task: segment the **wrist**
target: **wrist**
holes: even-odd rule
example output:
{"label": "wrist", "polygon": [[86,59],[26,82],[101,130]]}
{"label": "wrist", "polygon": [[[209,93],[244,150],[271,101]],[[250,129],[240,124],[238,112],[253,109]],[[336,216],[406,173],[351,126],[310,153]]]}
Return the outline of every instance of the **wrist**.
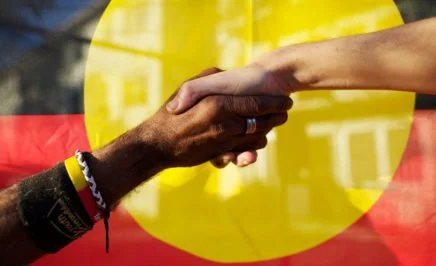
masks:
{"label": "wrist", "polygon": [[364,48],[367,36],[360,36],[358,37],[348,37],[331,40],[317,42],[286,46],[272,52],[259,59],[257,63],[263,66],[274,75],[279,77],[284,80],[289,87],[292,88],[292,92],[297,91],[332,88],[345,89],[353,87],[358,87],[361,83],[359,79],[362,73],[366,69],[362,69],[360,61],[368,56]]}
{"label": "wrist", "polygon": [[257,59],[253,64],[260,66],[273,76],[279,81],[278,83],[285,87],[287,92],[290,93],[303,90],[308,87],[313,83],[313,78],[305,73],[308,69],[305,65],[300,63],[305,60],[304,55],[304,51],[306,47],[302,45],[289,45],[273,51]]}
{"label": "wrist", "polygon": [[116,205],[120,199],[143,182],[147,180],[159,172],[166,168],[167,163],[156,153],[155,146],[156,140],[151,136],[140,136],[135,134],[135,129],[123,135],[115,141],[94,152],[87,154],[86,159],[91,171],[94,176],[104,198],[110,206]]}

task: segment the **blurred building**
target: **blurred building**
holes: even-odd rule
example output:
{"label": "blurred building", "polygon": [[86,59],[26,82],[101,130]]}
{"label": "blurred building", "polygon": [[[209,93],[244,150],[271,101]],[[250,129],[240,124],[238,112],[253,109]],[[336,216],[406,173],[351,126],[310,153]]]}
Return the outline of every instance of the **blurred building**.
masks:
{"label": "blurred building", "polygon": [[0,114],[4,115],[13,114],[46,114],[79,113],[83,112],[83,84],[84,62],[92,35],[97,22],[109,1],[105,0],[80,0],[76,1],[58,0],[21,0],[17,1],[3,1],[0,16],[0,37],[2,44],[0,48],[0,97],[2,101],[0,108]]}

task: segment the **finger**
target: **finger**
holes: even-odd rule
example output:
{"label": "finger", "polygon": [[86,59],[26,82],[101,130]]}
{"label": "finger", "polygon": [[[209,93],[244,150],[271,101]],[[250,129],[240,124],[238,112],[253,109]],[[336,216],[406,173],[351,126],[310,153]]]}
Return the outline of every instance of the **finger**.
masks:
{"label": "finger", "polygon": [[247,151],[257,150],[265,148],[267,144],[267,138],[264,134],[258,133],[260,134],[247,135],[239,138],[237,142],[236,140],[235,143],[237,143],[231,151],[235,153],[241,153]]}
{"label": "finger", "polygon": [[[168,102],[166,106],[168,112],[176,114],[179,114],[193,106],[199,100],[203,97],[210,94],[209,91],[210,87],[207,87],[208,83],[203,81],[199,82],[198,81],[205,77],[222,72],[224,70],[217,68],[210,68],[203,71],[199,74],[189,79],[183,83],[179,90],[175,92]],[[204,86],[203,83],[207,83]]]}
{"label": "finger", "polygon": [[261,116],[269,114],[274,114],[286,112],[291,108],[293,103],[290,97],[283,96],[225,96],[224,103],[224,107],[228,110],[226,111],[232,112],[240,116],[248,117],[252,117]]}
{"label": "finger", "polygon": [[243,152],[237,155],[236,159],[232,162],[237,166],[240,167],[244,167],[252,164],[256,162],[258,156],[257,151],[245,151],[247,152]]}
{"label": "finger", "polygon": [[[256,129],[254,133],[261,133],[266,135],[272,128],[279,126],[287,122],[288,117],[288,113],[284,111],[284,113],[275,114],[260,116],[254,118],[256,122]],[[244,135],[249,125],[248,124],[248,118],[246,118],[246,125],[243,133]]]}
{"label": "finger", "polygon": [[227,152],[227,153],[220,155],[211,161],[212,165],[213,165],[217,168],[224,168],[230,163],[235,160],[236,160],[236,154],[231,152]]}
{"label": "finger", "polygon": [[208,68],[204,70],[198,74],[194,76],[187,80],[188,81],[189,81],[203,77],[207,76],[221,72],[223,72],[223,70],[219,68],[215,67],[211,68]]}
{"label": "finger", "polygon": [[230,119],[226,119],[221,125],[221,127],[217,126],[213,127],[218,137],[221,133],[223,137],[231,135],[236,136],[247,135],[247,131],[248,128],[250,128],[250,124],[249,119],[255,119],[255,131],[249,134],[250,135],[257,133],[261,133],[265,135],[273,128],[281,125],[287,122],[288,116],[288,112],[282,112],[284,113],[272,114],[255,117],[248,117],[246,118],[238,116],[235,116]]}
{"label": "finger", "polygon": [[168,111],[170,111],[169,104],[170,106],[170,104],[180,92],[181,91],[184,84],[188,81],[189,81],[204,77],[221,72],[223,72],[223,70],[219,68],[214,67],[212,68],[208,68],[204,70],[198,74],[190,78],[183,83],[179,89],[174,92],[168,100],[166,106]]}

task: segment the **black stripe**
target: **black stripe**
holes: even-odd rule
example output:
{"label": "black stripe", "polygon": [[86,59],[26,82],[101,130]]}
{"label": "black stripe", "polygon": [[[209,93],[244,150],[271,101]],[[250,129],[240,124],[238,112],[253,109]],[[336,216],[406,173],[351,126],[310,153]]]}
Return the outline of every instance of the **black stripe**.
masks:
{"label": "black stripe", "polygon": [[[77,63],[71,62],[66,62],[64,55],[66,51],[73,53],[78,57],[83,57],[81,45],[73,44],[59,44],[59,48],[55,47],[45,47],[35,50],[35,54],[33,54],[22,62],[23,67],[19,67],[10,69],[0,75],[0,80],[6,83],[1,88],[3,96],[1,100],[0,115],[48,114],[70,114],[83,113],[83,80],[73,83],[68,84],[63,79],[65,72],[73,71],[70,66],[77,66]],[[38,52],[41,56],[37,56]]]}
{"label": "black stripe", "polygon": [[[103,4],[100,9],[94,9],[92,13],[82,16],[61,35],[57,31],[54,35],[52,30],[45,30],[29,23],[20,18],[0,17],[0,32],[8,32],[14,35],[13,39],[0,34],[0,115],[45,114],[72,114],[83,113],[83,78],[73,82],[66,82],[64,78],[68,72],[76,71],[72,68],[85,63],[84,57],[90,41],[81,37],[78,30],[89,21],[100,16],[107,4]],[[405,22],[410,22],[429,17],[436,16],[436,0],[395,0]],[[422,95],[417,95],[416,109],[436,109],[436,96]],[[43,39],[43,44],[29,49],[18,46],[17,41],[21,42],[37,38]]]}
{"label": "black stripe", "polygon": [[395,0],[398,8],[399,9],[404,21],[407,23],[423,19],[433,17],[431,16],[436,16],[436,0]]}
{"label": "black stripe", "polygon": [[[408,23],[419,20],[436,16],[436,0],[395,0],[396,3],[405,22]],[[434,95],[417,94],[416,100],[415,109],[436,109],[436,96]],[[436,90],[436,83],[435,88]]]}
{"label": "black stripe", "polygon": [[[10,6],[11,10],[2,10],[0,16],[0,115],[14,115],[37,114],[47,115],[54,114],[78,114],[83,113],[83,69],[86,54],[90,40],[81,36],[80,29],[88,25],[101,15],[110,0],[91,0],[95,3],[91,6],[84,6],[81,10],[79,4],[74,5],[70,4],[71,8],[55,5],[41,7],[45,11],[23,16],[17,10],[29,8],[25,1]],[[70,14],[73,19],[66,20],[58,19],[57,24],[45,23],[55,14]],[[71,77],[72,72],[78,77],[74,81]],[[61,27],[63,32],[58,31]]]}

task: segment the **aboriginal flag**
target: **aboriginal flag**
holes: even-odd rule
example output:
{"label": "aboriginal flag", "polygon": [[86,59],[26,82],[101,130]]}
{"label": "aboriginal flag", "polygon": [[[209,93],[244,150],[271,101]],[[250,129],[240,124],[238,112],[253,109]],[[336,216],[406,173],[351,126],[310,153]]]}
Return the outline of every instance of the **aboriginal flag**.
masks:
{"label": "aboriginal flag", "polygon": [[[295,93],[295,108],[291,110],[288,124],[268,135],[270,145],[261,153],[257,164],[242,170],[231,167],[218,171],[207,164],[189,169],[177,169],[166,171],[128,195],[111,217],[111,253],[105,254],[103,225],[97,224],[95,229],[57,254],[44,257],[34,265],[258,265],[272,266],[317,265],[323,266],[344,265],[435,265],[436,223],[436,119],[436,100],[435,96],[393,92],[330,92]],[[0,3],[0,175],[0,187],[6,187],[25,177],[46,169],[71,156],[76,149],[91,150],[101,146],[151,115],[182,81],[208,67],[217,66],[227,69],[244,65],[255,57],[280,46],[381,30],[436,15],[436,3],[431,0],[308,0],[290,1],[210,0],[206,1],[178,0],[76,0],[18,0]]]}

